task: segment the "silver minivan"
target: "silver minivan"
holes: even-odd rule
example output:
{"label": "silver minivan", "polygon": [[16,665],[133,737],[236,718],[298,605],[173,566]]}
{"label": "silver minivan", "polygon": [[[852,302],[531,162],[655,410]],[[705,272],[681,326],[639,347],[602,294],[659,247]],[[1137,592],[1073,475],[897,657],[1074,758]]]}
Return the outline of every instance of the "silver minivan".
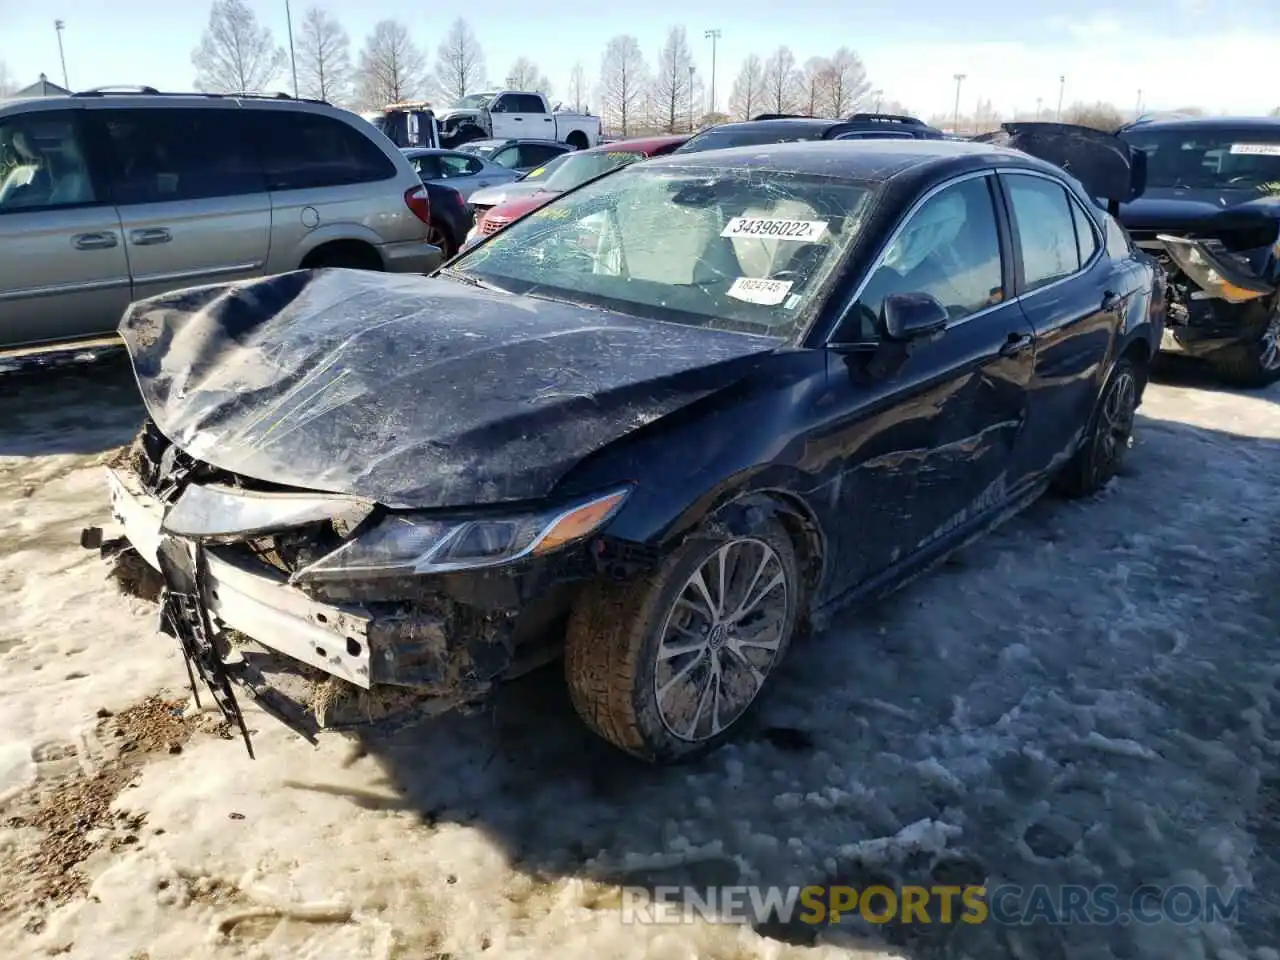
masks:
{"label": "silver minivan", "polygon": [[426,274],[440,264],[442,251],[427,242],[430,215],[427,191],[411,164],[389,140],[356,115],[323,103],[289,98],[160,93],[145,87],[141,92],[90,91],[69,96],[0,101],[0,348],[73,340],[113,333],[130,301],[181,288],[323,265]]}

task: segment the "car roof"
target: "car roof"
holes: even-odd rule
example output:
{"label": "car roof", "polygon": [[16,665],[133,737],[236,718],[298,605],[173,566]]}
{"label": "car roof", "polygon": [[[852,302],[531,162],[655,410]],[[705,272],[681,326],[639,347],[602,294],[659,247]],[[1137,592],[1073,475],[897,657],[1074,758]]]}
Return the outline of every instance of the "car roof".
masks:
{"label": "car roof", "polygon": [[824,118],[777,118],[775,119],[739,121],[718,124],[706,129],[718,131],[746,131],[763,130],[815,134],[822,133],[834,127],[850,123],[848,120]]}
{"label": "car roof", "polygon": [[427,147],[418,147],[401,147],[401,152],[408,156],[416,156],[441,155],[455,154],[460,151],[445,148]]}
{"label": "car roof", "polygon": [[1121,128],[1120,134],[1144,130],[1191,130],[1211,128],[1225,128],[1280,133],[1280,117],[1231,116],[1219,117],[1189,117],[1147,120],[1133,123]]}
{"label": "car roof", "polygon": [[931,139],[866,139],[862,140],[816,140],[738,147],[700,152],[678,153],[646,161],[645,165],[703,168],[757,168],[773,172],[819,175],[859,181],[885,181],[906,170],[924,165],[962,165],[965,160],[986,156],[995,162],[1056,169],[1021,152],[985,143]]}
{"label": "car roof", "polygon": [[618,152],[647,154],[669,147],[676,146],[690,139],[691,134],[679,134],[629,139],[600,144],[580,152],[590,153],[595,152]]}

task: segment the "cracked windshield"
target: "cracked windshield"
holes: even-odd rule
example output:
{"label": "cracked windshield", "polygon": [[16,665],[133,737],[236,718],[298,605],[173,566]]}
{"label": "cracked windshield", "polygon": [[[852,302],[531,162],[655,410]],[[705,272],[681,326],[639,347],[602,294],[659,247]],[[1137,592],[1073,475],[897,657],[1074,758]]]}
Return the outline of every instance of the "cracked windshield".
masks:
{"label": "cracked windshield", "polygon": [[[450,266],[447,273],[530,294],[606,305],[626,311],[654,311],[661,319],[782,336],[794,333],[857,231],[860,213],[871,193],[864,185],[790,173],[765,176],[751,169],[658,167],[630,169],[591,184],[531,214]],[[572,172],[571,162],[547,182]]]}
{"label": "cracked windshield", "polygon": [[408,0],[0,0],[0,960],[1280,960],[1280,0],[864,0],[644,0],[643,4],[498,0],[449,8]]}

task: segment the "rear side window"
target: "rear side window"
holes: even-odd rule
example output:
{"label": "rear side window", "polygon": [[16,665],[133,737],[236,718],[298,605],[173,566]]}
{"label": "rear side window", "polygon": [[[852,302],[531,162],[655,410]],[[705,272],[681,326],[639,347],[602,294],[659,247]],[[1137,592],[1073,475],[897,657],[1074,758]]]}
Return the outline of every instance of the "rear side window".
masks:
{"label": "rear side window", "polygon": [[239,124],[236,109],[158,109],[94,111],[89,114],[104,127],[114,158],[109,187],[117,204],[125,205],[180,201],[261,193],[266,189],[262,169],[252,141]]}
{"label": "rear side window", "polygon": [[73,111],[23,113],[0,120],[0,214],[43,209],[89,205],[102,201],[92,181],[83,143]]}
{"label": "rear side window", "polygon": [[511,112],[525,113],[544,113],[545,109],[541,98],[532,94],[517,94],[504,98],[509,101],[508,108]]}
{"label": "rear side window", "polygon": [[519,147],[520,158],[519,167],[534,167],[547,162],[565,151],[549,145],[533,144],[526,144]]}
{"label": "rear side window", "polygon": [[320,114],[278,111],[252,111],[258,130],[269,190],[277,191],[337,186],[386,180],[396,176],[396,166],[371,139],[338,119]]}
{"label": "rear side window", "polygon": [[1122,259],[1129,256],[1133,250],[1127,234],[1111,214],[1104,214],[1103,218],[1106,234],[1106,251],[1111,258]]}
{"label": "rear side window", "polygon": [[1088,263],[1093,257],[1097,251],[1099,246],[1095,228],[1090,218],[1080,205],[1072,199],[1070,205],[1075,223],[1079,261],[1081,265]]}
{"label": "rear side window", "polygon": [[1079,269],[1080,263],[1074,215],[1065,188],[1051,180],[1036,176],[1020,174],[1003,174],[1003,179],[1015,217],[1027,292],[1068,276]]}

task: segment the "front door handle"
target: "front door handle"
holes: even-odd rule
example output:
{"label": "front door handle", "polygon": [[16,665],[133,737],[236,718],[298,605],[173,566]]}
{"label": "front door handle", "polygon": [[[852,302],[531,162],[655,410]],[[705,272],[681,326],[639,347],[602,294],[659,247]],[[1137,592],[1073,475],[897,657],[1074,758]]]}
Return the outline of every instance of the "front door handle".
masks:
{"label": "front door handle", "polygon": [[1025,333],[1010,333],[1006,341],[999,349],[999,356],[1007,358],[1014,357],[1029,348],[1034,340],[1032,335]]}
{"label": "front door handle", "polygon": [[86,233],[77,235],[72,238],[72,243],[75,249],[82,250],[95,250],[112,248],[117,246],[118,242],[116,234],[112,232],[98,232],[96,233]]}
{"label": "front door handle", "polygon": [[164,228],[147,228],[130,231],[130,242],[138,246],[152,245],[170,242],[172,238],[170,231]]}

